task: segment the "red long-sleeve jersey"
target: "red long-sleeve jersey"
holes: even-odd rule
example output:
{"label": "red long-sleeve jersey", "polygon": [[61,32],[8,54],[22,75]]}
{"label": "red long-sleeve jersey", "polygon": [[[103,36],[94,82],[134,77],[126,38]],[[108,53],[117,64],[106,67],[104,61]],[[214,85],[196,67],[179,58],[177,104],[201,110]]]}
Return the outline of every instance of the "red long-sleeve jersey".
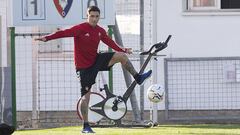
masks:
{"label": "red long-sleeve jersey", "polygon": [[68,29],[62,30],[60,30],[50,35],[45,36],[46,40],[51,40],[59,38],[68,37],[74,37],[74,60],[76,68],[77,69],[82,69],[87,68],[93,65],[96,59],[97,53],[98,48],[100,40],[113,49],[120,52],[126,52],[116,44],[107,34],[105,30],[101,27],[97,25],[96,27],[92,27],[89,23],[86,22],[72,27]]}

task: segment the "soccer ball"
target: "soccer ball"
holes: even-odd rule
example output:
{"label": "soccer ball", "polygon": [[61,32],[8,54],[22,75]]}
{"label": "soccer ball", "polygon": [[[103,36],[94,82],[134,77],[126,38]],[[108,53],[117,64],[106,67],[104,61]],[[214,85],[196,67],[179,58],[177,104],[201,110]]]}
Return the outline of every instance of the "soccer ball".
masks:
{"label": "soccer ball", "polygon": [[154,84],[152,85],[148,88],[147,93],[148,99],[152,102],[157,103],[163,101],[165,91],[164,93],[164,89],[163,86],[162,86],[158,84]]}

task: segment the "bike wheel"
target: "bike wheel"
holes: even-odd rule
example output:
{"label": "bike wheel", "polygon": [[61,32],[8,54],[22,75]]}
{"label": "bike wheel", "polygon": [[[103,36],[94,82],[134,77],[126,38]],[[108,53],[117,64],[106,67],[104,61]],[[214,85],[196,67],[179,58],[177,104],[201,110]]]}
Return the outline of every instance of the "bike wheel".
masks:
{"label": "bike wheel", "polygon": [[[88,111],[88,119],[89,123],[94,124],[95,124],[100,121],[103,117],[103,116],[91,110],[90,109],[91,106],[96,104],[104,100],[105,99],[104,96],[101,95],[101,94],[93,92],[90,92],[90,97]],[[82,99],[82,97],[78,100],[77,107],[77,113],[81,121],[82,119],[83,121],[83,118],[81,112],[81,108],[80,103]]]}
{"label": "bike wheel", "polygon": [[108,99],[104,105],[103,109],[106,116],[108,118],[112,120],[118,120],[124,117],[127,111],[127,107],[126,103],[122,100],[121,102],[117,103],[117,106],[114,105],[114,103],[117,97],[112,97]]}

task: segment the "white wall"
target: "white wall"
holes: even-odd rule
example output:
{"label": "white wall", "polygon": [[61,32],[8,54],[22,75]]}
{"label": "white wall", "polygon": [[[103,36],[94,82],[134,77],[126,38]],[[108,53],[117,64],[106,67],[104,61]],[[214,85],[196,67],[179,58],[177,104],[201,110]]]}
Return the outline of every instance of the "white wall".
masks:
{"label": "white wall", "polygon": [[[214,57],[239,56],[240,44],[240,26],[239,28],[240,20],[240,13],[224,13],[224,15],[220,13],[211,13],[212,15],[197,14],[184,12],[184,5],[186,0],[153,0],[153,43],[164,41],[170,33],[173,36],[169,43],[169,46],[161,52],[158,53],[168,55],[165,57]],[[162,57],[158,62],[158,83],[163,84],[164,82],[164,63]],[[164,102],[158,104],[158,109],[161,110],[165,108]]]}
{"label": "white wall", "polygon": [[173,36],[168,48],[163,52],[169,56],[176,57],[210,57],[233,56],[239,56],[240,44],[240,26],[239,28],[240,20],[240,15],[228,13],[224,15],[217,13],[219,15],[192,15],[184,13],[183,8],[183,0],[156,0],[157,4],[157,21],[157,40],[160,41],[165,40],[168,34],[172,34]]}
{"label": "white wall", "polygon": [[1,41],[0,46],[1,44],[1,50],[0,54],[2,59],[1,61],[2,61],[1,65],[2,67],[6,67],[7,65],[7,28],[6,13],[7,15],[6,10],[6,0],[0,0],[0,8],[1,24],[0,28],[1,30],[1,35],[0,39],[1,37],[0,43]]}

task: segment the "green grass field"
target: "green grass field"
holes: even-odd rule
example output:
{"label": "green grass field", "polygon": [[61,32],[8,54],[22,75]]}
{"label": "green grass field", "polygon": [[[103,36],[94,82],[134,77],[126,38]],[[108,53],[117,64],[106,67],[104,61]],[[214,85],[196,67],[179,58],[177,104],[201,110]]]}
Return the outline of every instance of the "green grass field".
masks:
{"label": "green grass field", "polygon": [[[150,128],[94,128],[92,129],[96,132],[95,135],[240,135],[240,125],[228,124],[224,124],[220,125],[216,124],[204,124],[198,125],[161,125],[156,127]],[[46,129],[42,130],[33,130],[17,131],[12,135],[79,135],[80,133],[81,127],[65,127],[63,128]]]}

